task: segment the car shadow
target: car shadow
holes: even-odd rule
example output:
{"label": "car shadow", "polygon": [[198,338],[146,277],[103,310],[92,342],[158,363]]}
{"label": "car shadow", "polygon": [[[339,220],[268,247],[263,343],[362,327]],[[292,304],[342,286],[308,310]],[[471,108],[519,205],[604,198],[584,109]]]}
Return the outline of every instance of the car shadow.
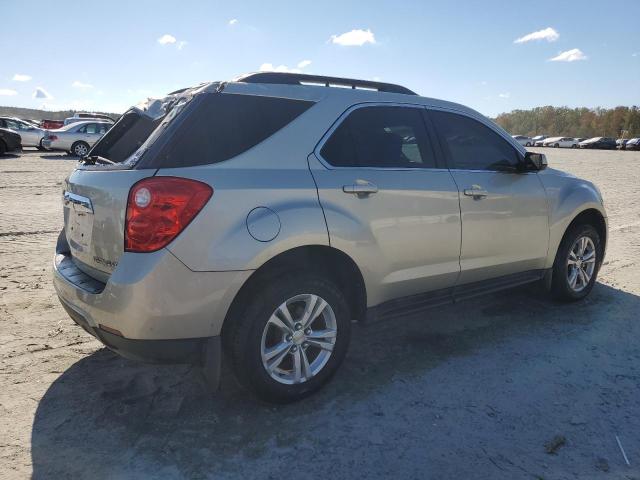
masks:
{"label": "car shadow", "polygon": [[1,155],[0,156],[0,160],[8,160],[18,158],[21,156],[19,154],[11,153],[6,153]]}
{"label": "car shadow", "polygon": [[57,154],[53,153],[45,154],[40,155],[39,158],[49,160],[79,160],[79,157],[65,153],[62,152]]}
{"label": "car shadow", "polygon": [[[183,477],[200,478],[227,471],[259,478],[261,461],[278,451],[300,448],[311,443],[338,457],[340,449],[350,449],[352,445],[334,444],[331,436],[323,436],[321,425],[335,421],[343,431],[353,428],[345,411],[371,409],[370,423],[378,421],[375,395],[393,389],[407,389],[409,384],[430,375],[438,367],[471,356],[483,357],[489,351],[501,350],[504,344],[533,338],[542,343],[561,334],[572,338],[602,322],[608,322],[613,312],[640,312],[640,297],[602,284],[597,284],[590,296],[582,302],[570,304],[555,303],[538,294],[532,295],[528,287],[427,311],[422,314],[374,324],[355,325],[348,357],[333,381],[322,391],[299,403],[283,406],[260,403],[239,388],[229,374],[224,375],[221,390],[213,395],[208,391],[197,369],[186,366],[155,366],[128,361],[105,349],[101,349],[74,364],[52,383],[39,403],[32,428],[33,478],[85,477],[98,478]],[[447,388],[454,392],[465,381],[462,374],[447,375]],[[351,440],[366,442],[367,431],[354,431]],[[440,389],[444,380],[436,376],[435,383],[428,388]]]}

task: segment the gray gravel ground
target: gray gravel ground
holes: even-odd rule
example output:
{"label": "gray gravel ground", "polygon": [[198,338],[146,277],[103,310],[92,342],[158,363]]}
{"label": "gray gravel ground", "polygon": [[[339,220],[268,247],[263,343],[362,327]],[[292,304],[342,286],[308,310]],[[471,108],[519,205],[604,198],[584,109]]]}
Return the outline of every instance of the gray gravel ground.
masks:
{"label": "gray gravel ground", "polygon": [[[341,371],[326,389],[305,401],[290,406],[269,406],[253,400],[227,375],[221,392],[211,397],[196,370],[181,366],[151,366],[120,359],[74,325],[59,306],[50,282],[49,270],[54,242],[61,224],[60,185],[75,163],[61,155],[33,153],[0,159],[0,419],[0,478],[74,478],[336,478],[545,478],[640,478],[640,210],[640,152],[592,152],[546,149],[551,165],[595,181],[601,187],[610,218],[610,243],[600,282],[586,301],[570,305],[554,303],[527,287],[435,310],[394,322],[356,326],[352,346]],[[617,434],[631,463],[627,466],[616,441]]]}

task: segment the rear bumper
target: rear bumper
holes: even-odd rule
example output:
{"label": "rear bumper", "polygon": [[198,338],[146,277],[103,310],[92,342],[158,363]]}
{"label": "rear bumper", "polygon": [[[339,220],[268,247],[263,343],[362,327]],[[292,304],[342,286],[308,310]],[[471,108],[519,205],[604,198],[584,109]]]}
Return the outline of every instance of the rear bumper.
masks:
{"label": "rear bumper", "polygon": [[[172,361],[154,353],[148,345],[158,345],[161,351],[173,341],[173,349],[187,353],[176,356],[187,358],[210,338],[219,336],[229,307],[238,290],[251,273],[250,271],[210,272],[193,272],[168,251],[164,249],[157,252],[146,254],[124,253],[105,284],[86,274],[76,267],[68,253],[56,253],[53,264],[53,283],[61,303],[76,322],[111,348],[119,352],[132,352],[129,356],[152,360]],[[139,348],[139,341],[153,342]]]}
{"label": "rear bumper", "polygon": [[65,301],[60,299],[62,305],[74,322],[100,341],[108,348],[126,358],[142,362],[176,364],[181,363],[202,364],[205,353],[209,348],[209,354],[217,358],[221,357],[220,337],[198,338],[167,340],[150,340],[128,339],[97,327],[92,327],[84,316]]}

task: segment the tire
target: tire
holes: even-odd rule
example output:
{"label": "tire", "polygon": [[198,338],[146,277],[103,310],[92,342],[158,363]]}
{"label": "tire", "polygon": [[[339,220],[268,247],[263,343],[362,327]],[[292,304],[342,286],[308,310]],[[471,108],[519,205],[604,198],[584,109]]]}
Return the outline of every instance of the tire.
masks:
{"label": "tire", "polygon": [[527,142],[525,146],[527,147],[531,147],[531,143],[529,142]]}
{"label": "tire", "polygon": [[72,145],[71,150],[72,154],[76,156],[81,158],[85,156],[89,151],[90,147],[89,146],[86,142],[81,141],[77,141]]}
{"label": "tire", "polygon": [[557,142],[555,145],[554,143],[554,148],[559,148],[559,144]]}
{"label": "tire", "polygon": [[577,149],[577,145],[576,144],[572,144],[571,148],[575,149],[576,147]]}
{"label": "tire", "polygon": [[2,140],[0,140],[0,156],[4,156],[6,154],[7,148],[5,142]]}
{"label": "tire", "polygon": [[[347,303],[342,292],[330,279],[319,275],[295,272],[286,274],[272,279],[255,290],[255,294],[230,318],[225,320],[231,324],[223,333],[223,343],[235,374],[241,384],[266,402],[287,403],[299,400],[315,392],[328,382],[342,363],[349,344],[351,323]],[[311,331],[300,325],[302,311],[312,303],[313,295],[318,298],[314,308],[321,306],[321,299],[327,304],[309,324]],[[289,312],[294,328],[287,328],[285,310]],[[309,368],[305,369],[303,359],[307,359]],[[333,325],[335,330],[334,337],[326,333],[332,331]],[[323,344],[325,348],[317,347],[315,343]],[[273,373],[268,372],[267,367],[273,367]],[[301,367],[296,370],[296,359]],[[322,337],[312,337],[322,332]]]}
{"label": "tire", "polygon": [[[588,295],[595,283],[602,262],[603,252],[600,236],[593,226],[586,224],[572,226],[566,233],[558,249],[554,263],[552,276],[551,293],[555,299],[568,302],[580,300]],[[583,276],[576,274],[575,287],[571,283],[573,272],[580,268],[588,273],[591,263],[594,267],[586,283]],[[584,238],[588,239],[586,251],[581,253],[578,241]],[[592,247],[593,251],[593,262],[587,261],[582,262],[583,256],[586,260]],[[569,264],[576,256],[576,250],[578,253],[577,258],[582,266]],[[569,256],[572,251],[572,257]]]}

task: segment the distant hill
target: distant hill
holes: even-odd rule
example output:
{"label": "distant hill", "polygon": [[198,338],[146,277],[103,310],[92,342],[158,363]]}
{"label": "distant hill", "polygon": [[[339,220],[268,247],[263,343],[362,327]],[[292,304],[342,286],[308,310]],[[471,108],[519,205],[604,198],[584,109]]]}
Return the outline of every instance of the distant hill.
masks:
{"label": "distant hill", "polygon": [[[43,119],[60,120],[73,116],[77,112],[76,110],[54,111],[48,111],[36,109],[24,108],[16,107],[0,106],[0,116],[9,116],[24,119],[38,120],[39,121]],[[105,112],[92,112],[95,113],[99,113],[107,115],[116,120],[120,117],[120,114],[109,113]]]}

